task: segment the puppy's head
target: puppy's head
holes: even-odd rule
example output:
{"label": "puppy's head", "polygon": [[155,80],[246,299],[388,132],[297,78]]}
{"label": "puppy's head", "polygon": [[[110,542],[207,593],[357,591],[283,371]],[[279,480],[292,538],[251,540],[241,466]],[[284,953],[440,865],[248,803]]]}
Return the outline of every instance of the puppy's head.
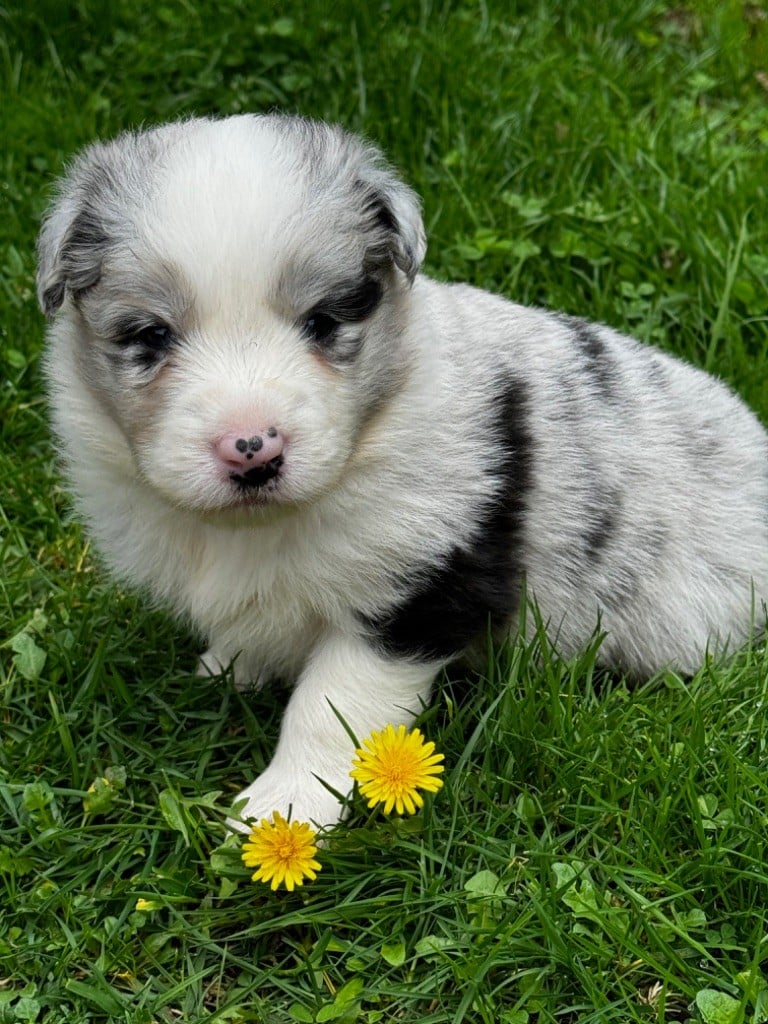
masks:
{"label": "puppy's head", "polygon": [[38,295],[44,312],[52,319],[48,365],[55,416],[71,461],[92,458],[88,445],[103,428],[123,450],[114,455],[174,505],[201,510],[308,500],[333,487],[355,449],[355,441],[371,413],[397,385],[404,357],[400,344],[410,286],[423,258],[425,243],[418,202],[384,162],[377,150],[335,126],[272,115],[189,121],[122,136],[84,151],[64,178],[39,237]]}

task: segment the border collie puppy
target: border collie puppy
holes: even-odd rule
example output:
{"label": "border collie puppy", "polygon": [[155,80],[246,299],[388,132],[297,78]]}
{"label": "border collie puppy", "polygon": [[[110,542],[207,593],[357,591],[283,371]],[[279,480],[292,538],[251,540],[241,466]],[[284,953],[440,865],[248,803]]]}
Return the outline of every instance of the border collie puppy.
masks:
{"label": "border collie puppy", "polygon": [[39,238],[39,300],[50,321],[46,366],[54,428],[77,504],[104,559],[114,572],[193,625],[209,644],[200,670],[214,675],[231,665],[239,687],[284,678],[294,683],[271,765],[239,797],[244,820],[280,813],[325,826],[337,821],[342,809],[330,789],[346,794],[353,748],[339,714],[359,738],[388,724],[409,723],[428,700],[435,676],[492,626],[500,634],[517,620],[523,581],[565,656],[579,650],[601,624],[601,663],[640,677],[668,666],[692,673],[707,652],[741,644],[764,626],[768,593],[768,444],[759,421],[726,386],[704,373],[600,325],[518,305],[471,287],[438,283],[418,273],[426,247],[418,200],[373,146],[334,126],[281,115],[191,119],[88,146],[62,179]]}

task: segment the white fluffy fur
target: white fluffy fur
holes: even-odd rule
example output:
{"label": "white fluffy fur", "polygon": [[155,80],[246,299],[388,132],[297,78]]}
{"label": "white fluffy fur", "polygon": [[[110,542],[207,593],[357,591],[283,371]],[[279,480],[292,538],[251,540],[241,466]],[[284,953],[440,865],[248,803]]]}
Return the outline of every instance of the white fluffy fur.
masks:
{"label": "white fluffy fur", "polygon": [[[244,819],[282,812],[323,825],[337,820],[339,804],[323,783],[345,794],[353,749],[333,710],[361,737],[389,722],[411,722],[447,657],[392,653],[361,623],[387,613],[448,551],[470,547],[485,511],[500,488],[494,397],[509,375],[524,383],[533,453],[520,545],[527,586],[566,655],[585,644],[601,617],[603,662],[642,676],[668,665],[694,671],[706,649],[743,642],[760,622],[768,588],[768,471],[766,433],[742,403],[714,378],[604,328],[593,329],[611,373],[602,376],[575,341],[574,323],[464,286],[447,286],[415,274],[425,250],[418,203],[373,150],[334,128],[276,117],[194,120],[92,147],[72,167],[40,237],[40,301],[52,315],[47,364],[55,430],[63,446],[71,486],[100,551],[114,571],[190,621],[211,645],[202,663],[214,672],[233,661],[238,682],[284,677],[294,682],[276,753],[268,769],[242,793]],[[301,328],[302,317],[343,281],[358,279],[374,245],[383,300],[363,323],[341,326],[344,343],[363,333],[359,353],[337,364],[312,350]],[[254,422],[278,425],[287,438],[285,466],[274,492],[243,498],[216,466],[211,445],[222,433]],[[141,318],[171,325],[179,344],[152,366],[139,366],[113,338],[116,323]],[[394,225],[384,243],[359,208],[360,183],[382,198]],[[591,532],[609,536],[605,552],[589,554]]]}

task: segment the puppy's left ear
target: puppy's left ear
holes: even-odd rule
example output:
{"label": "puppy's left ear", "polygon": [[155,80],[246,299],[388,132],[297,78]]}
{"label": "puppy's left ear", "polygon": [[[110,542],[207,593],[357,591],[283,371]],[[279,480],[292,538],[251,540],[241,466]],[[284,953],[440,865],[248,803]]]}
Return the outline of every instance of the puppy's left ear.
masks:
{"label": "puppy's left ear", "polygon": [[372,147],[368,154],[368,162],[363,168],[359,185],[363,188],[365,197],[365,211],[370,220],[374,237],[370,255],[374,260],[392,262],[406,275],[408,282],[412,283],[423,261],[427,246],[419,199],[415,192],[402,182]]}
{"label": "puppy's left ear", "polygon": [[415,193],[398,181],[394,181],[394,186],[379,194],[378,220],[388,232],[391,245],[391,253],[395,264],[406,276],[411,284],[422,265],[427,245],[419,201]]}

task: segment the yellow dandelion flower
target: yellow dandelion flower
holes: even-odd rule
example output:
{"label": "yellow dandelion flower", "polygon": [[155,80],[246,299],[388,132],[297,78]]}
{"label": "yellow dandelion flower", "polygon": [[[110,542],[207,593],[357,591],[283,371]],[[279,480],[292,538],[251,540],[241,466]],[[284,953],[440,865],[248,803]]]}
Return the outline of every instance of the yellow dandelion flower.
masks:
{"label": "yellow dandelion flower", "polygon": [[302,884],[305,878],[314,880],[322,865],[314,857],[317,851],[314,833],[308,823],[288,822],[275,810],[271,820],[264,819],[253,827],[243,847],[241,856],[245,866],[259,868],[252,876],[252,880],[271,884],[271,889],[276,890],[283,883],[289,891]]}
{"label": "yellow dandelion flower", "polygon": [[134,910],[140,912],[147,912],[162,909],[163,905],[160,901],[154,900],[149,900],[142,898],[138,898]]}
{"label": "yellow dandelion flower", "polygon": [[420,791],[435,792],[442,786],[442,780],[435,777],[444,771],[444,754],[434,754],[435,744],[424,740],[420,730],[416,728],[408,732],[402,723],[397,730],[390,723],[385,729],[371,734],[355,752],[356,756],[350,776],[360,783],[360,791],[370,807],[383,802],[385,815],[394,809],[401,815],[404,811],[411,814],[424,805]]}

